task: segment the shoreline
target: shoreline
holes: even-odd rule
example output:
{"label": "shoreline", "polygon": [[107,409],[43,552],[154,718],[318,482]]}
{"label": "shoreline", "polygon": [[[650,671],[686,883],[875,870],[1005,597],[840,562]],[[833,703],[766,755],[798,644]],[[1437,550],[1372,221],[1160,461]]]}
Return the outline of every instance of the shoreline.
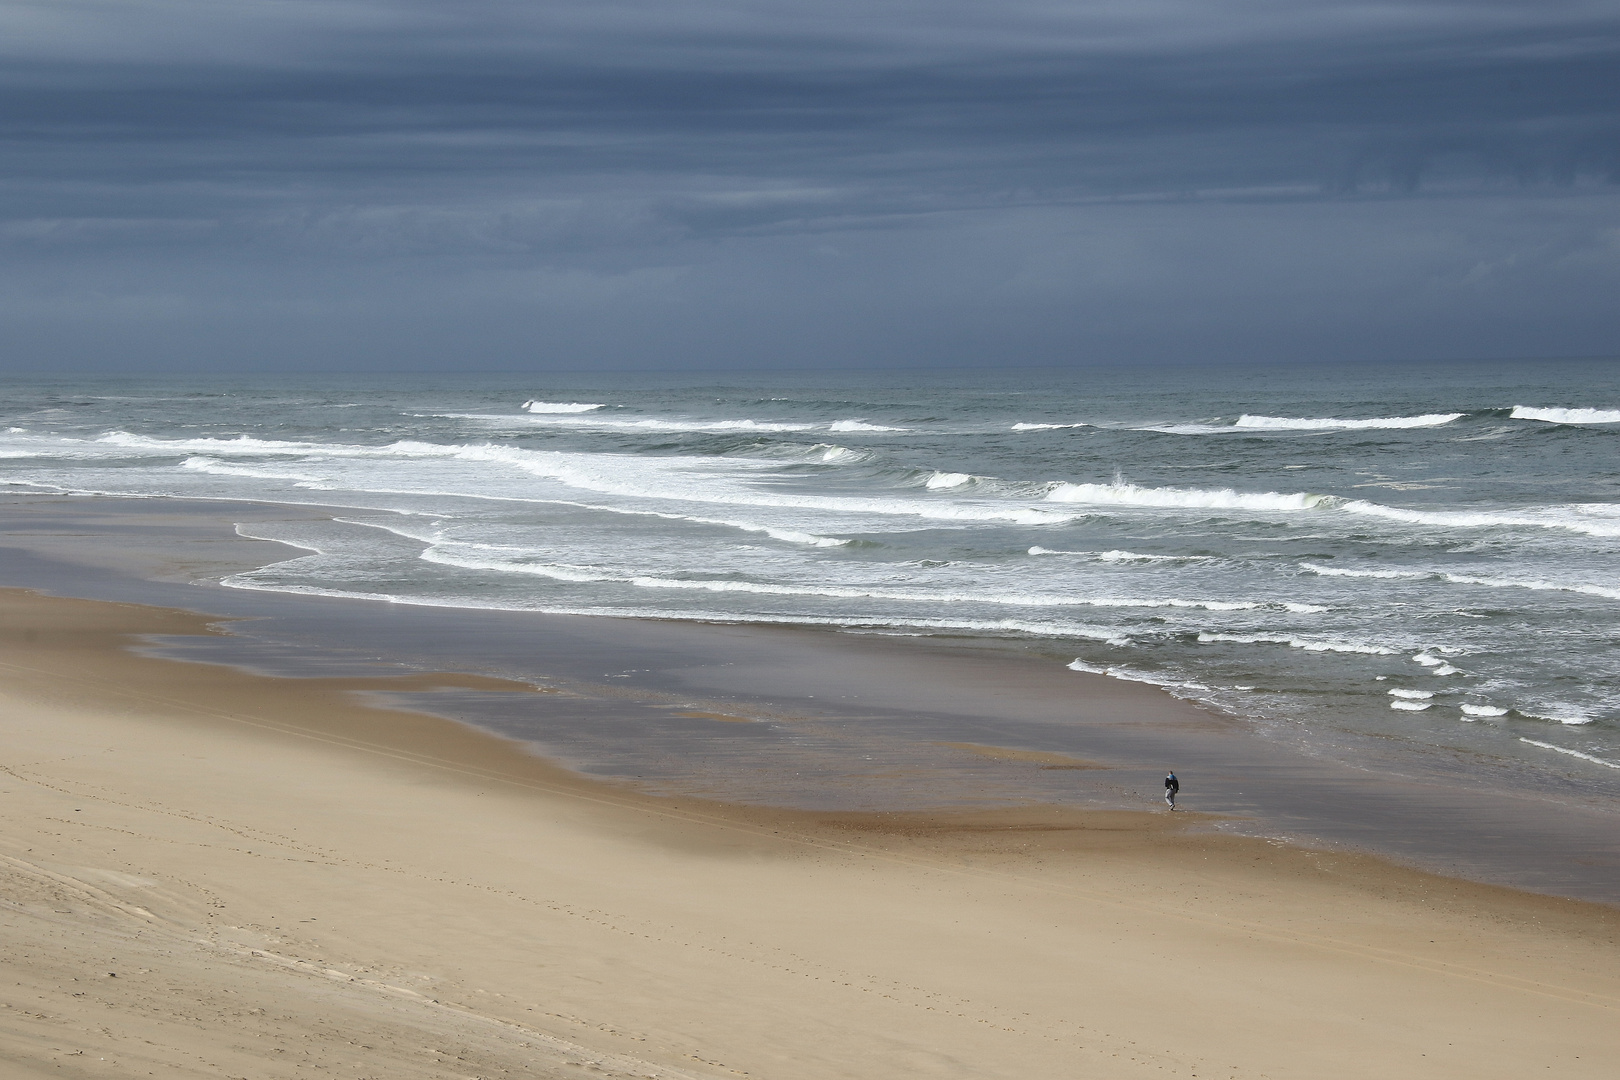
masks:
{"label": "shoreline", "polygon": [[[0,966],[0,1051],[19,1067],[66,1076],[117,1076],[144,1065],[169,1075],[293,1076],[312,1064],[398,1077],[559,1072],[587,1063],[606,1076],[1028,1076],[1080,1068],[1103,1075],[1516,1077],[1553,1067],[1564,1076],[1607,1076],[1620,997],[1620,910],[1424,874],[1364,855],[1316,851],[1205,831],[1205,816],[1051,807],[897,813],[791,811],[655,796],[561,770],[508,740],[430,715],[379,708],[360,697],[386,678],[290,679],[145,655],[129,645],[147,635],[206,635],[213,620],[195,613],[38,595],[0,590],[0,721],[6,729],[0,920],[13,947]],[[511,692],[463,674],[414,673],[401,681]]]}
{"label": "shoreline", "polygon": [[[1349,769],[1155,688],[1071,671],[1015,643],[837,634],[827,630],[428,608],[183,585],[275,559],[284,546],[237,537],[228,521],[318,511],[267,504],[196,505],[163,501],[27,496],[7,501],[25,509],[0,539],[0,582],[200,611],[235,621],[232,635],[184,636],[145,646],[156,655],[296,676],[452,671],[545,686],[543,710],[475,681],[435,690],[391,680],[378,699],[509,737],[588,779],[619,779],[655,795],[819,810],[981,808],[1033,803],[1096,808],[1160,807],[1156,784],[1166,766],[1193,780],[1182,801],[1208,813],[1221,831],[1283,838],[1302,847],[1370,853],[1433,872],[1545,893],[1620,904],[1620,855],[1612,814],[1574,802],[1531,798],[1384,768]],[[1030,757],[1046,754],[1106,767],[1062,770]]]}

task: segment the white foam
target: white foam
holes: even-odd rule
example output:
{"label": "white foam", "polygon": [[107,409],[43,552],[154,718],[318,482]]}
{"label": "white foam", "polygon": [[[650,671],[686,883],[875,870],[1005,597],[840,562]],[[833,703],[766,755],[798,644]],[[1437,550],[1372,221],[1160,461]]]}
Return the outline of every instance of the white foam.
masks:
{"label": "white foam", "polygon": [[324,477],[282,469],[228,464],[206,456],[191,456],[180,463],[182,468],[208,474],[249,478],[291,481],[302,487],[322,487],[327,485]]}
{"label": "white foam", "polygon": [[1420,578],[1431,576],[1428,571],[1397,570],[1357,570],[1345,568],[1328,567],[1302,561],[1299,565],[1304,569],[1312,573],[1323,576],[1355,578],[1389,579]]}
{"label": "white foam", "polygon": [[[816,547],[834,547],[850,545],[851,539],[825,536],[802,531],[757,523],[613,506],[569,500],[545,500],[531,499],[526,501],[548,505],[573,507],[596,512],[635,517],[645,517],[735,529],[743,532],[767,535],[780,541]],[[347,523],[388,531],[400,536],[426,543],[436,543],[442,538],[438,536],[424,536],[414,531],[377,522],[353,521]]]}
{"label": "white foam", "polygon": [[1232,426],[1237,429],[1262,430],[1355,430],[1406,429],[1439,426],[1461,418],[1464,413],[1437,413],[1414,416],[1361,419],[1318,418],[1293,418],[1243,414]]}
{"label": "white foam", "polygon": [[858,419],[836,421],[829,426],[828,430],[834,432],[902,432],[910,430],[905,428],[870,424]]}
{"label": "white foam", "polygon": [[1515,406],[1509,415],[1515,419],[1524,419],[1563,424],[1603,424],[1620,423],[1620,410],[1613,409],[1538,407]]}
{"label": "white foam", "polygon": [[1518,588],[1536,591],[1562,591],[1620,600],[1620,588],[1577,582],[1554,582],[1536,579],[1518,579],[1460,574],[1438,569],[1382,570],[1358,570],[1323,566],[1301,561],[1301,568],[1321,576],[1385,579],[1421,579],[1430,578],[1450,583],[1497,588]]}
{"label": "white foam", "polygon": [[1620,599],[1620,588],[1607,587],[1585,583],[1562,583],[1531,579],[1488,578],[1444,572],[1439,575],[1442,579],[1452,583],[1501,588],[1518,588],[1536,591],[1553,591],[1568,592],[1611,599]]}
{"label": "white foam", "polygon": [[1496,706],[1478,705],[1464,703],[1459,706],[1461,712],[1470,717],[1493,717],[1506,715],[1510,710]]}
{"label": "white foam", "polygon": [[320,548],[304,540],[294,540],[277,537],[270,537],[256,534],[248,531],[242,523],[235,523],[232,530],[239,536],[245,539],[275,543],[304,550],[317,555],[323,555],[328,554]]}
{"label": "white foam", "polygon": [[1070,622],[1034,622],[1016,619],[969,619],[837,616],[653,608],[600,606],[576,606],[537,602],[520,603],[492,601],[469,597],[414,596],[258,580],[253,576],[286,564],[281,563],[221,579],[220,585],[243,590],[368,600],[423,607],[536,612],[605,617],[668,620],[730,624],[802,625],[850,629],[890,630],[900,628],[925,632],[1006,633],[1046,638],[1082,638],[1110,644],[1128,644],[1109,629]]}
{"label": "white foam", "polygon": [[1307,639],[1289,635],[1237,634],[1210,632],[1200,632],[1196,639],[1201,643],[1272,644],[1280,644],[1310,652],[1327,652],[1369,655],[1393,655],[1395,650],[1374,644]]}
{"label": "white foam", "polygon": [[[1019,504],[868,497],[832,497],[763,490],[742,484],[736,473],[778,467],[772,462],[733,457],[685,458],[531,450],[494,444],[443,444],[404,440],[381,446],[282,442],[250,438],[161,440],[114,431],[84,446],[103,444],[162,453],[243,456],[300,454],[326,458],[415,460],[437,458],[503,465],[580,489],[628,497],[719,505],[782,508],[965,522],[1010,522],[1029,525],[1063,524],[1073,519],[1073,514]],[[405,491],[386,489],[394,493],[433,494],[543,502],[548,501],[474,491]]]}
{"label": "white foam", "polygon": [[1303,614],[1316,614],[1330,610],[1326,606],[1295,602],[1284,602],[1282,606],[1289,612]]}
{"label": "white foam", "polygon": [[[1022,607],[1175,608],[1225,611],[1256,608],[1258,604],[1171,598],[1081,597],[1063,595],[906,589],[881,586],[859,586],[804,583],[787,584],[728,578],[680,578],[636,573],[605,567],[526,560],[518,549],[466,544],[429,547],[418,556],[425,561],[468,569],[537,576],[565,582],[614,583],[649,589],[698,591],[776,596],[891,600],[932,605],[965,603]],[[449,548],[495,552],[508,551],[514,558],[483,554],[458,553]]]}
{"label": "white foam", "polygon": [[1396,699],[1389,702],[1389,708],[1402,711],[1423,711],[1429,709],[1432,703],[1426,702],[1420,702]]}
{"label": "white foam", "polygon": [[1058,483],[1046,494],[1049,501],[1061,503],[1175,509],[1238,509],[1264,511],[1295,511],[1311,509],[1322,504],[1326,496],[1303,493],[1240,493],[1230,489],[1147,488],[1117,481],[1110,484],[1080,483]]}
{"label": "white foam", "polygon": [[1620,769],[1620,762],[1612,761],[1580,751],[1547,743],[1541,741],[1520,737],[1519,741],[1598,764],[1609,768]]}
{"label": "white foam", "polygon": [[343,446],[274,440],[265,440],[243,435],[227,439],[209,437],[193,439],[158,439],[122,431],[110,431],[89,441],[89,445],[110,446],[129,449],[149,450],[164,454],[200,453],[251,454],[301,454],[362,451],[372,448]]}
{"label": "white foam", "polygon": [[1094,554],[1098,561],[1107,562],[1177,562],[1210,561],[1210,556],[1180,556],[1138,553],[1125,550],[1113,549]]}
{"label": "white foam", "polygon": [[1056,555],[1088,557],[1103,562],[1117,563],[1140,562],[1188,562],[1213,561],[1213,556],[1190,556],[1146,554],[1120,550],[1096,551],[1051,549],[1039,546],[1033,546],[1027,550],[1031,556]]}
{"label": "white foam", "polygon": [[1151,673],[1143,672],[1120,666],[1097,666],[1089,664],[1078,658],[1065,666],[1069,669],[1079,672],[1103,675],[1124,681],[1143,683],[1171,690],[1183,690],[1197,692],[1210,691],[1210,687],[1199,683],[1179,680]]}
{"label": "white foam", "polygon": [[1568,726],[1583,726],[1594,722],[1597,718],[1572,706],[1554,704],[1547,706],[1541,706],[1545,711],[1538,712],[1521,706],[1517,710],[1521,715],[1531,718],[1554,722]]}
{"label": "white foam", "polygon": [[1017,432],[1037,431],[1081,428],[1093,426],[1085,423],[1016,423],[1011,426],[1011,430]]}
{"label": "white foam", "polygon": [[1196,435],[1229,433],[1237,429],[1227,425],[1191,424],[1177,424],[1171,425],[1151,426],[1133,429],[1139,431],[1183,435]]}
{"label": "white foam", "polygon": [[[727,488],[725,478],[710,474],[698,477],[701,463],[720,462],[735,472],[751,464],[743,458],[663,459],[644,456],[538,451],[491,444],[437,444],[408,439],[381,446],[309,443],[251,438],[156,439],[115,430],[90,441],[66,440],[56,444],[58,455],[113,447],[167,454],[197,454],[228,457],[291,454],[368,459],[451,458],[502,463],[567,484],[601,492],[657,499],[681,498],[699,502],[782,507],[964,521],[1002,521],[1033,525],[1067,523],[1074,515],[1011,502],[843,498]],[[1048,489],[1043,503],[1173,509],[1236,509],[1268,513],[1335,509],[1410,523],[1450,527],[1521,526],[1564,529],[1600,536],[1620,536],[1620,504],[1573,504],[1513,514],[1480,514],[1434,511],[1413,511],[1307,493],[1241,493],[1228,489],[1145,488],[1122,482],[1110,484],[1057,484]],[[747,420],[706,424],[633,421],[678,430],[765,430],[771,426]],[[770,467],[769,462],[751,462],[756,467]]]}
{"label": "white foam", "polygon": [[1560,529],[1601,537],[1620,536],[1620,505],[1607,503],[1581,504],[1531,508],[1518,513],[1498,513],[1455,511],[1421,511],[1387,506],[1363,500],[1352,500],[1336,504],[1337,508],[1347,513],[1381,518],[1410,524],[1451,528],[1525,527],[1543,529]]}
{"label": "white foam", "polygon": [[605,406],[600,403],[587,403],[573,402],[565,403],[530,400],[523,403],[522,408],[530,413],[541,414],[575,414],[584,413],[600,409]]}
{"label": "white foam", "polygon": [[926,487],[931,490],[948,489],[959,487],[968,483],[975,478],[970,474],[960,473],[949,473],[936,471],[926,480]]}
{"label": "white foam", "polygon": [[[822,426],[817,424],[762,421],[750,419],[724,420],[609,419],[587,416],[546,416],[543,422],[560,426],[618,430],[705,433],[721,434],[737,432],[758,432],[771,433],[816,431]],[[829,430],[840,430],[834,427]]]}
{"label": "white foam", "polygon": [[1432,698],[1435,694],[1431,691],[1425,691],[1400,688],[1391,688],[1386,692],[1391,696],[1404,699],[1415,700],[1424,700]]}

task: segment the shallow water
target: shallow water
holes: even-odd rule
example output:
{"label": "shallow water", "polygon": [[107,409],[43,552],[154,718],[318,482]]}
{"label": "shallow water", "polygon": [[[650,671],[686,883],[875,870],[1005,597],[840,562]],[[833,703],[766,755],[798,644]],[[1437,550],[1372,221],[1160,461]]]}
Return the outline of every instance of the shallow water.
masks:
{"label": "shallow water", "polygon": [[241,522],[241,533],[300,546],[304,555],[217,578],[235,589],[387,599],[421,605],[832,627],[1023,642],[1061,665],[1154,685],[1246,718],[1286,739],[1305,734],[1350,759],[1383,739],[1556,787],[1574,778],[1596,796],[1612,792],[1620,773],[1620,378],[1612,362],[1281,371],[1027,372],[932,376],[477,377],[391,378],[385,389],[353,380],[14,382],[0,418],[0,480],[15,489],[305,504],[312,513]]}

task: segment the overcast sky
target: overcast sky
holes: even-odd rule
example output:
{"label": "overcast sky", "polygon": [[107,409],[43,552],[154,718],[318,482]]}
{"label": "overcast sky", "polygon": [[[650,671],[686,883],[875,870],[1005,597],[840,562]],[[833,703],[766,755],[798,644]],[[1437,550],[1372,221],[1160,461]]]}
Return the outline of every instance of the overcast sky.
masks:
{"label": "overcast sky", "polygon": [[1387,360],[1620,354],[1620,4],[1613,0],[1116,0],[775,0],[0,0],[0,368],[17,371],[733,368]]}

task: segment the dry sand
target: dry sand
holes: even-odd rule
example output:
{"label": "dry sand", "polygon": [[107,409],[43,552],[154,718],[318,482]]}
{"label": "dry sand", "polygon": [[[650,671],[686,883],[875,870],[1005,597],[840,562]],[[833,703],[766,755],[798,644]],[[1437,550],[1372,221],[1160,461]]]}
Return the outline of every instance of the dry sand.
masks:
{"label": "dry sand", "polygon": [[[1620,1038],[1620,910],[1441,879],[1366,859],[1208,834],[1196,815],[1027,810],[932,815],[824,815],[651,798],[570,775],[501,740],[438,718],[368,707],[351,691],[394,683],[276,679],[137,655],[125,647],[134,633],[206,633],[198,615],[0,590],[0,1076],[343,1077],[651,1076],[680,1077],[1573,1077],[1613,1075]],[[525,690],[479,679],[415,677],[408,684]]]}

